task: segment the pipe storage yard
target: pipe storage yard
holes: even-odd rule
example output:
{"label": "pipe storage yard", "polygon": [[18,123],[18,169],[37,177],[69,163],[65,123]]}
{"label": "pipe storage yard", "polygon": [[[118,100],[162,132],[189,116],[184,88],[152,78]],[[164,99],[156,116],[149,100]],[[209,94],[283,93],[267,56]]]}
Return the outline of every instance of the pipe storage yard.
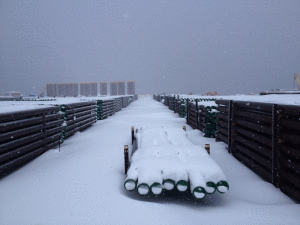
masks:
{"label": "pipe storage yard", "polygon": [[[246,102],[240,102],[239,96],[226,98],[217,100],[200,96],[178,96],[170,95],[138,96],[127,96],[80,98],[59,98],[55,101],[35,102],[0,102],[1,123],[0,128],[0,168],[2,172],[10,166],[16,169],[0,179],[0,224],[141,224],[194,224],[299,224],[300,219],[299,190],[299,108],[300,102],[296,97],[284,98],[289,105],[282,106],[281,97],[275,99],[252,97],[252,101],[265,103],[250,103],[245,96]],[[210,156],[220,167],[226,176],[230,187],[226,194],[216,193],[207,195],[199,201],[195,199],[190,191],[182,192],[163,190],[162,194],[141,196],[136,192],[129,192],[123,187],[125,179],[124,168],[124,145],[131,146],[132,142],[131,126],[136,127],[175,127],[181,130],[186,125],[186,139],[201,150],[206,144],[210,144]],[[178,139],[168,139],[171,144]],[[64,140],[60,146],[57,145],[60,139]],[[158,142],[154,140],[152,144],[156,146]],[[32,139],[36,135],[42,136]]]}

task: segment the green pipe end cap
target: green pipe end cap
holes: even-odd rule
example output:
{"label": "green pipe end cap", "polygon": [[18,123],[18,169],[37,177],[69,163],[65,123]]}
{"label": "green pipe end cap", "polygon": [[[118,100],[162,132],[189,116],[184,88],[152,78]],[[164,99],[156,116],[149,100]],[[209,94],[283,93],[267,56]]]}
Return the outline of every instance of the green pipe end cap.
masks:
{"label": "green pipe end cap", "polygon": [[185,192],[188,188],[188,182],[184,180],[179,180],[176,184],[176,186],[177,190],[181,192]]}
{"label": "green pipe end cap", "polygon": [[175,181],[171,179],[167,179],[163,181],[163,184],[165,189],[170,191],[174,189],[175,185]]}
{"label": "green pipe end cap", "polygon": [[201,199],[205,197],[206,196],[206,192],[204,188],[202,187],[196,187],[192,192],[194,198],[197,199]]}
{"label": "green pipe end cap", "polygon": [[132,180],[133,179],[129,179],[125,181],[124,184],[124,188],[128,191],[134,191],[135,190],[137,185],[136,186],[136,181]]}
{"label": "green pipe end cap", "polygon": [[148,185],[144,183],[142,183],[138,185],[138,193],[141,195],[147,195],[148,194],[150,189]]}
{"label": "green pipe end cap", "polygon": [[213,194],[216,190],[217,187],[215,183],[213,182],[207,182],[206,185],[206,192],[209,194]]}
{"label": "green pipe end cap", "polygon": [[229,185],[227,181],[219,181],[217,184],[217,189],[219,193],[224,193],[228,191],[229,189]]}
{"label": "green pipe end cap", "polygon": [[162,193],[163,189],[163,188],[162,184],[161,184],[157,182],[153,183],[150,187],[150,190],[153,195],[160,195]]}

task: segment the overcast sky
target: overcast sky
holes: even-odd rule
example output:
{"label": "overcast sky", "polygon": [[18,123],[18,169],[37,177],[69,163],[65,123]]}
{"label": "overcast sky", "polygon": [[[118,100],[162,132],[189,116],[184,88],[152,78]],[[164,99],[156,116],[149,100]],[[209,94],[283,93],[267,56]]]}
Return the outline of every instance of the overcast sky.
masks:
{"label": "overcast sky", "polygon": [[256,93],[274,88],[293,88],[293,75],[300,72],[300,0],[224,0],[156,1],[102,0],[88,1],[60,0],[30,1],[0,0],[0,95],[12,90],[21,92],[26,95],[31,94],[39,94],[46,83],[71,82],[136,81],[136,92],[140,94],[166,93],[190,93],[198,94],[216,90],[222,95]]}

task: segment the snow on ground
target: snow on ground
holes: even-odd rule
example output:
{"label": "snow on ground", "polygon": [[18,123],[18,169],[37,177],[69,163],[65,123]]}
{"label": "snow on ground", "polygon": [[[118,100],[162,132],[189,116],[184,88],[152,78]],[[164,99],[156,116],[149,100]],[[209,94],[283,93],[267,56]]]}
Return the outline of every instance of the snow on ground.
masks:
{"label": "snow on ground", "polygon": [[230,185],[229,191],[225,194],[216,193],[208,196],[201,200],[194,200],[192,196],[188,194],[171,193],[158,196],[142,197],[136,192],[129,192],[124,189],[124,162],[123,145],[131,143],[131,126],[139,127],[145,125],[169,125],[181,127],[186,125],[185,119],[180,118],[166,107],[150,98],[141,98],[106,120],[99,121],[92,127],[67,139],[62,145],[60,150],[54,149],[49,151],[10,175],[0,180],[0,224],[6,225],[15,224],[149,224],[272,224],[299,224],[300,218],[300,205],[296,203],[271,184],[266,182],[230,155],[225,148],[224,143],[201,137],[201,132],[187,127],[188,137],[194,144],[202,147],[206,144],[211,144],[211,156],[223,170]]}

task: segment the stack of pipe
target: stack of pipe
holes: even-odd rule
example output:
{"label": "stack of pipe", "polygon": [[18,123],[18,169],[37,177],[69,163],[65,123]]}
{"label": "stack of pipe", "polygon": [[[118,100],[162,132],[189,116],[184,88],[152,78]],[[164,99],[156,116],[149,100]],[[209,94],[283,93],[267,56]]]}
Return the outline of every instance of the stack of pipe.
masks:
{"label": "stack of pipe", "polygon": [[28,110],[18,112],[0,113],[0,174],[1,176],[9,172],[27,162],[31,160],[50,149],[56,146],[60,143],[61,133],[64,128],[62,125],[61,114],[59,114],[59,107],[50,107],[42,109]]}

